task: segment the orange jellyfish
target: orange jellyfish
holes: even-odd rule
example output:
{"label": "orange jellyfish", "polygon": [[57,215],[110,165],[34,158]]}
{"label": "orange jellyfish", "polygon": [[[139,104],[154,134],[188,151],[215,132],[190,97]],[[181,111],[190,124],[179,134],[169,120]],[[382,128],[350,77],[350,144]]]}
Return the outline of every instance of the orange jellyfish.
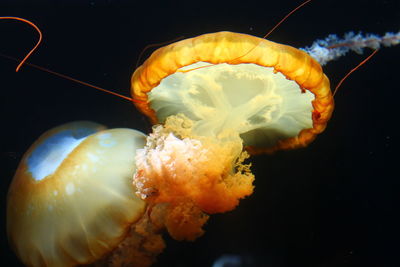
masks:
{"label": "orange jellyfish", "polygon": [[230,211],[238,205],[238,200],[252,194],[254,176],[251,172],[250,165],[242,163],[249,157],[244,147],[251,153],[272,152],[281,149],[291,149],[307,146],[316,136],[324,130],[333,110],[333,100],[328,79],[317,62],[306,53],[295,48],[248,35],[229,32],[218,32],[180,41],[156,50],[134,73],[131,80],[133,97],[143,101],[134,104],[155,123],[165,124],[155,126],[147,141],[146,148],[138,150],[136,157],[137,171],[134,178],[134,184],[140,197],[152,205],[166,205],[165,225],[171,235],[177,239],[194,239],[202,233],[201,227],[205,222],[208,214]]}

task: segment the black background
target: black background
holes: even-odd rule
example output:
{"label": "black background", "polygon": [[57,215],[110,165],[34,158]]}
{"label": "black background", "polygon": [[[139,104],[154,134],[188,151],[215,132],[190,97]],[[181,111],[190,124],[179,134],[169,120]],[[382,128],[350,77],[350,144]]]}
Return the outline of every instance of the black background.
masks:
{"label": "black background", "polygon": [[[384,48],[370,61],[347,80],[336,96],[336,109],[327,129],[308,148],[252,158],[256,189],[252,196],[242,201],[237,209],[229,213],[212,216],[206,227],[206,234],[194,243],[168,240],[167,249],[159,258],[157,266],[211,266],[213,261],[223,254],[241,255],[247,262],[244,266],[400,266],[399,258],[398,173],[398,156],[395,143],[399,137],[399,71],[400,47]],[[133,72],[140,53],[146,45],[171,40],[180,36],[191,37],[210,32],[225,30],[262,36],[301,1],[288,0],[272,1],[158,1],[142,1],[58,1],[34,1],[1,1],[0,15],[23,17],[34,21],[44,33],[43,44],[28,61],[59,72],[128,95],[130,76]],[[20,159],[32,142],[45,130],[69,121],[90,120],[112,127],[127,127],[149,132],[150,124],[129,102],[78,84],[26,66],[19,73],[15,73],[16,62],[0,58],[1,128],[1,207],[0,226],[1,254],[4,266],[22,266],[8,245],[5,228],[5,210],[7,189]],[[350,30],[382,34],[400,29],[400,0],[347,1],[339,0],[315,0],[291,17],[270,36],[270,40],[300,47],[308,46],[316,39],[331,33],[342,34]],[[36,43],[37,34],[29,26],[13,21],[0,21],[1,53],[20,58]],[[352,68],[367,55],[352,54],[323,68],[334,86]],[[151,54],[150,50],[145,53],[144,58]]]}

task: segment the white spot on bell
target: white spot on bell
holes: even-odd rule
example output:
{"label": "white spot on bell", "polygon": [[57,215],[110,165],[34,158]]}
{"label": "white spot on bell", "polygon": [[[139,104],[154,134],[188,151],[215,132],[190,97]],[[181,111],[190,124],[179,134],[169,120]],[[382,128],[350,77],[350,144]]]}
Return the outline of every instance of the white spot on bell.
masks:
{"label": "white spot on bell", "polygon": [[72,195],[75,191],[75,187],[73,183],[68,183],[65,188],[66,192],[68,195]]}

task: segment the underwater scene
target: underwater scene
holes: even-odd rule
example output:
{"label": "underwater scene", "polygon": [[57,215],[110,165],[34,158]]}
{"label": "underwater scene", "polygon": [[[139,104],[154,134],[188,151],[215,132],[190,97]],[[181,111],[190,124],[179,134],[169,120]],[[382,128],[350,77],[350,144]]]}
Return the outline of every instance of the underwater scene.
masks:
{"label": "underwater scene", "polygon": [[[0,31],[3,37],[0,47],[1,109],[3,124],[1,135],[1,193],[0,240],[4,266],[92,266],[295,267],[302,266],[331,267],[372,266],[387,267],[400,266],[398,241],[400,237],[398,208],[400,183],[397,177],[398,156],[394,146],[399,136],[398,125],[400,88],[397,80],[400,55],[400,1],[382,0],[243,1],[183,1],[75,0],[41,1],[5,0],[0,2],[0,17],[10,16],[22,18],[34,23],[42,33],[42,42],[16,73],[15,68],[37,42],[39,34],[31,25],[14,19],[0,20]],[[302,3],[306,3],[284,20],[265,40],[261,39],[288,14]],[[94,89],[91,84],[126,97],[121,97]],[[360,63],[359,67],[333,92],[342,79]],[[48,141],[36,141],[44,132]],[[375,49],[379,50],[367,61],[362,63]],[[52,174],[60,164],[64,169]],[[323,46],[313,50],[313,43]],[[335,51],[327,56],[326,50]],[[30,148],[35,142],[37,149]]]}

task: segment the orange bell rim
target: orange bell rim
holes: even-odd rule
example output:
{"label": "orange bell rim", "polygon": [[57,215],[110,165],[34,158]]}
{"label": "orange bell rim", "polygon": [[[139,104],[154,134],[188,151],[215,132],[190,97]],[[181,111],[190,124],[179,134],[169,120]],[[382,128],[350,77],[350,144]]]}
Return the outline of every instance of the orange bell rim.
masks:
{"label": "orange bell rim", "polygon": [[147,94],[161,82],[166,77],[176,72],[181,68],[199,62],[206,62],[215,65],[225,63],[234,65],[246,63],[251,63],[261,66],[274,68],[274,72],[280,72],[288,79],[296,82],[302,90],[309,90],[315,97],[312,103],[312,128],[301,130],[297,136],[279,140],[273,147],[263,147],[247,146],[246,149],[252,154],[269,153],[279,150],[293,149],[306,146],[314,140],[317,135],[324,131],[334,109],[334,102],[329,81],[318,62],[305,52],[290,46],[277,43],[253,36],[245,34],[230,32],[217,32],[202,35],[176,42],[158,49],[139,67],[134,72],[131,79],[131,93],[134,99],[140,100],[140,102],[134,102],[135,106],[148,117],[153,124],[157,124],[158,120],[155,111],[150,107]]}

